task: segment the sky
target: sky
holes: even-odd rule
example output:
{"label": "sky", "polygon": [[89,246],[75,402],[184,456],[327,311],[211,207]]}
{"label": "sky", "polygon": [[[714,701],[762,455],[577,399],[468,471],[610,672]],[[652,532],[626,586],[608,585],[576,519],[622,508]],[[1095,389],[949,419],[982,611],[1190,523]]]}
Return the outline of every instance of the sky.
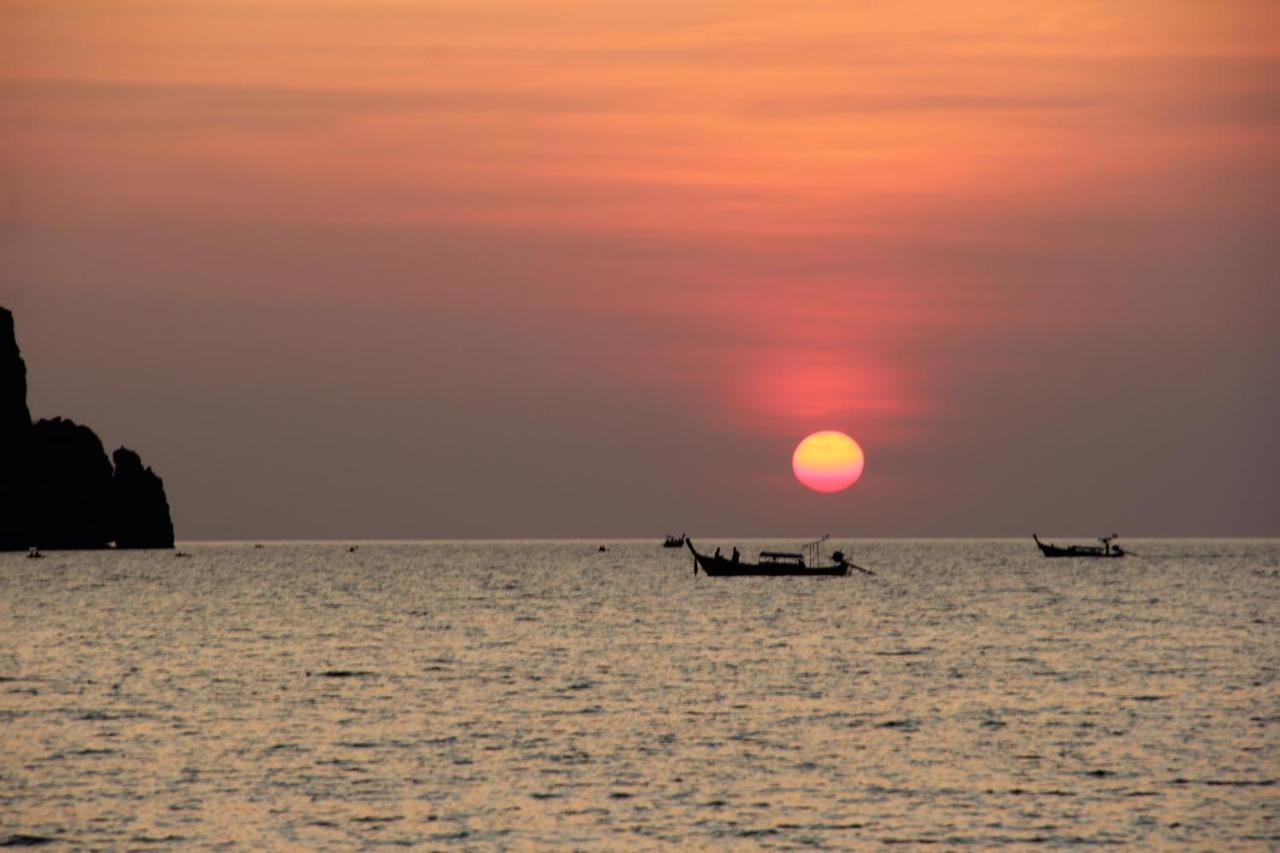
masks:
{"label": "sky", "polygon": [[[924,2],[505,0],[398,2],[352,0],[0,0],[0,304],[14,310],[35,417],[66,416],[93,426],[109,449],[128,444],[164,478],[179,538],[762,536],[1280,535],[1280,3],[1231,0]],[[841,493],[815,494],[794,480],[790,454],[804,435],[829,428],[852,434],[866,451],[863,478]]]}

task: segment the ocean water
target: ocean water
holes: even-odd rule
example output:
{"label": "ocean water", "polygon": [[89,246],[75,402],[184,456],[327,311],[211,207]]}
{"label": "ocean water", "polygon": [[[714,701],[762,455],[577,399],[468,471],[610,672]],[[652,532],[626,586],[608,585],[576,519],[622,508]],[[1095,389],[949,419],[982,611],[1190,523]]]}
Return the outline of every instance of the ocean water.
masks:
{"label": "ocean water", "polygon": [[1136,556],[1117,561],[1043,560],[1029,540],[834,541],[878,576],[825,579],[712,579],[693,575],[688,552],[664,550],[655,542],[525,542],[341,543],[184,543],[189,559],[164,552],[51,553],[41,561],[0,554],[0,841],[106,848],[421,846],[440,849],[563,846],[573,848],[965,846],[1107,844],[1208,849],[1280,848],[1280,540],[1132,540]]}

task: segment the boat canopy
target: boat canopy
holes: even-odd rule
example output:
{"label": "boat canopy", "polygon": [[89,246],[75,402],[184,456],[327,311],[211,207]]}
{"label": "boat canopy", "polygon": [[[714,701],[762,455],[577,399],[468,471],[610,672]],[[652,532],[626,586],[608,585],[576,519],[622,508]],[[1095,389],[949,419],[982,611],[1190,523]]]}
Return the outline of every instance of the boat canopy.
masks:
{"label": "boat canopy", "polygon": [[799,553],[767,551],[761,551],[759,556],[762,561],[782,562],[795,563],[799,565],[804,565],[804,555]]}

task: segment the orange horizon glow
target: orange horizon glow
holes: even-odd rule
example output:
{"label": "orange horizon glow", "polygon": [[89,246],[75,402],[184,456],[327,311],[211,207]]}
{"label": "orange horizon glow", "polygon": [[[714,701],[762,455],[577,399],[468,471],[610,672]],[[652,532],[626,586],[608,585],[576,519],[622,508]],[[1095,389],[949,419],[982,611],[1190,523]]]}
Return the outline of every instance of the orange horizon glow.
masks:
{"label": "orange horizon glow", "polygon": [[[388,268],[367,286],[399,311],[438,310],[442,302],[539,308],[605,322],[680,309],[703,328],[677,342],[670,370],[689,376],[689,390],[712,384],[732,429],[789,436],[803,422],[856,419],[879,435],[906,430],[907,412],[929,408],[919,353],[948,335],[1019,322],[1017,301],[975,297],[991,285],[989,260],[1044,252],[1044,222],[1066,221],[1065,244],[1077,239],[1070,222],[1197,195],[1209,209],[1224,183],[1211,172],[1269,145],[1249,119],[1261,108],[1256,69],[1276,48],[1255,20],[1262,4],[1134,3],[1122,10],[1082,7],[1040,13],[997,0],[957,6],[936,0],[878,9],[767,2],[655,3],[639,9],[560,0],[544,6],[502,0],[384,7],[339,0],[317,14],[309,3],[87,4],[55,0],[0,9],[0,43],[15,60],[0,72],[0,145],[43,221],[59,227],[82,222],[185,223],[192,233],[226,224],[369,235],[452,231],[486,235],[512,255],[537,245],[544,259],[481,275],[487,287],[451,289],[452,275],[396,281],[395,274],[420,262],[361,246],[357,251]],[[280,299],[330,302],[368,298],[344,276],[271,276]],[[594,362],[616,382],[650,369],[647,352]],[[556,250],[563,242],[599,244],[575,267]],[[704,339],[729,365],[702,371]],[[916,351],[900,352],[903,339],[924,342]]]}
{"label": "orange horizon glow", "polygon": [[820,493],[832,493],[844,490],[855,483],[861,477],[865,464],[865,456],[857,442],[845,433],[833,430],[814,432],[800,442],[793,453],[792,466],[796,478],[807,487]]}

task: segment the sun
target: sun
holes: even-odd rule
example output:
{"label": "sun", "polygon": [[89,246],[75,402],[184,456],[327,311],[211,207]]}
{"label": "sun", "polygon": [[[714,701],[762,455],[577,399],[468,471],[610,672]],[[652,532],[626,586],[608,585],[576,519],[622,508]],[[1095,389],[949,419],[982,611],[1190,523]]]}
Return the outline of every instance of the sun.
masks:
{"label": "sun", "polygon": [[845,489],[857,481],[863,472],[865,460],[862,449],[854,439],[842,432],[831,430],[826,430],[813,433],[802,440],[793,452],[792,467],[796,478],[807,487],[818,492],[831,493]]}

